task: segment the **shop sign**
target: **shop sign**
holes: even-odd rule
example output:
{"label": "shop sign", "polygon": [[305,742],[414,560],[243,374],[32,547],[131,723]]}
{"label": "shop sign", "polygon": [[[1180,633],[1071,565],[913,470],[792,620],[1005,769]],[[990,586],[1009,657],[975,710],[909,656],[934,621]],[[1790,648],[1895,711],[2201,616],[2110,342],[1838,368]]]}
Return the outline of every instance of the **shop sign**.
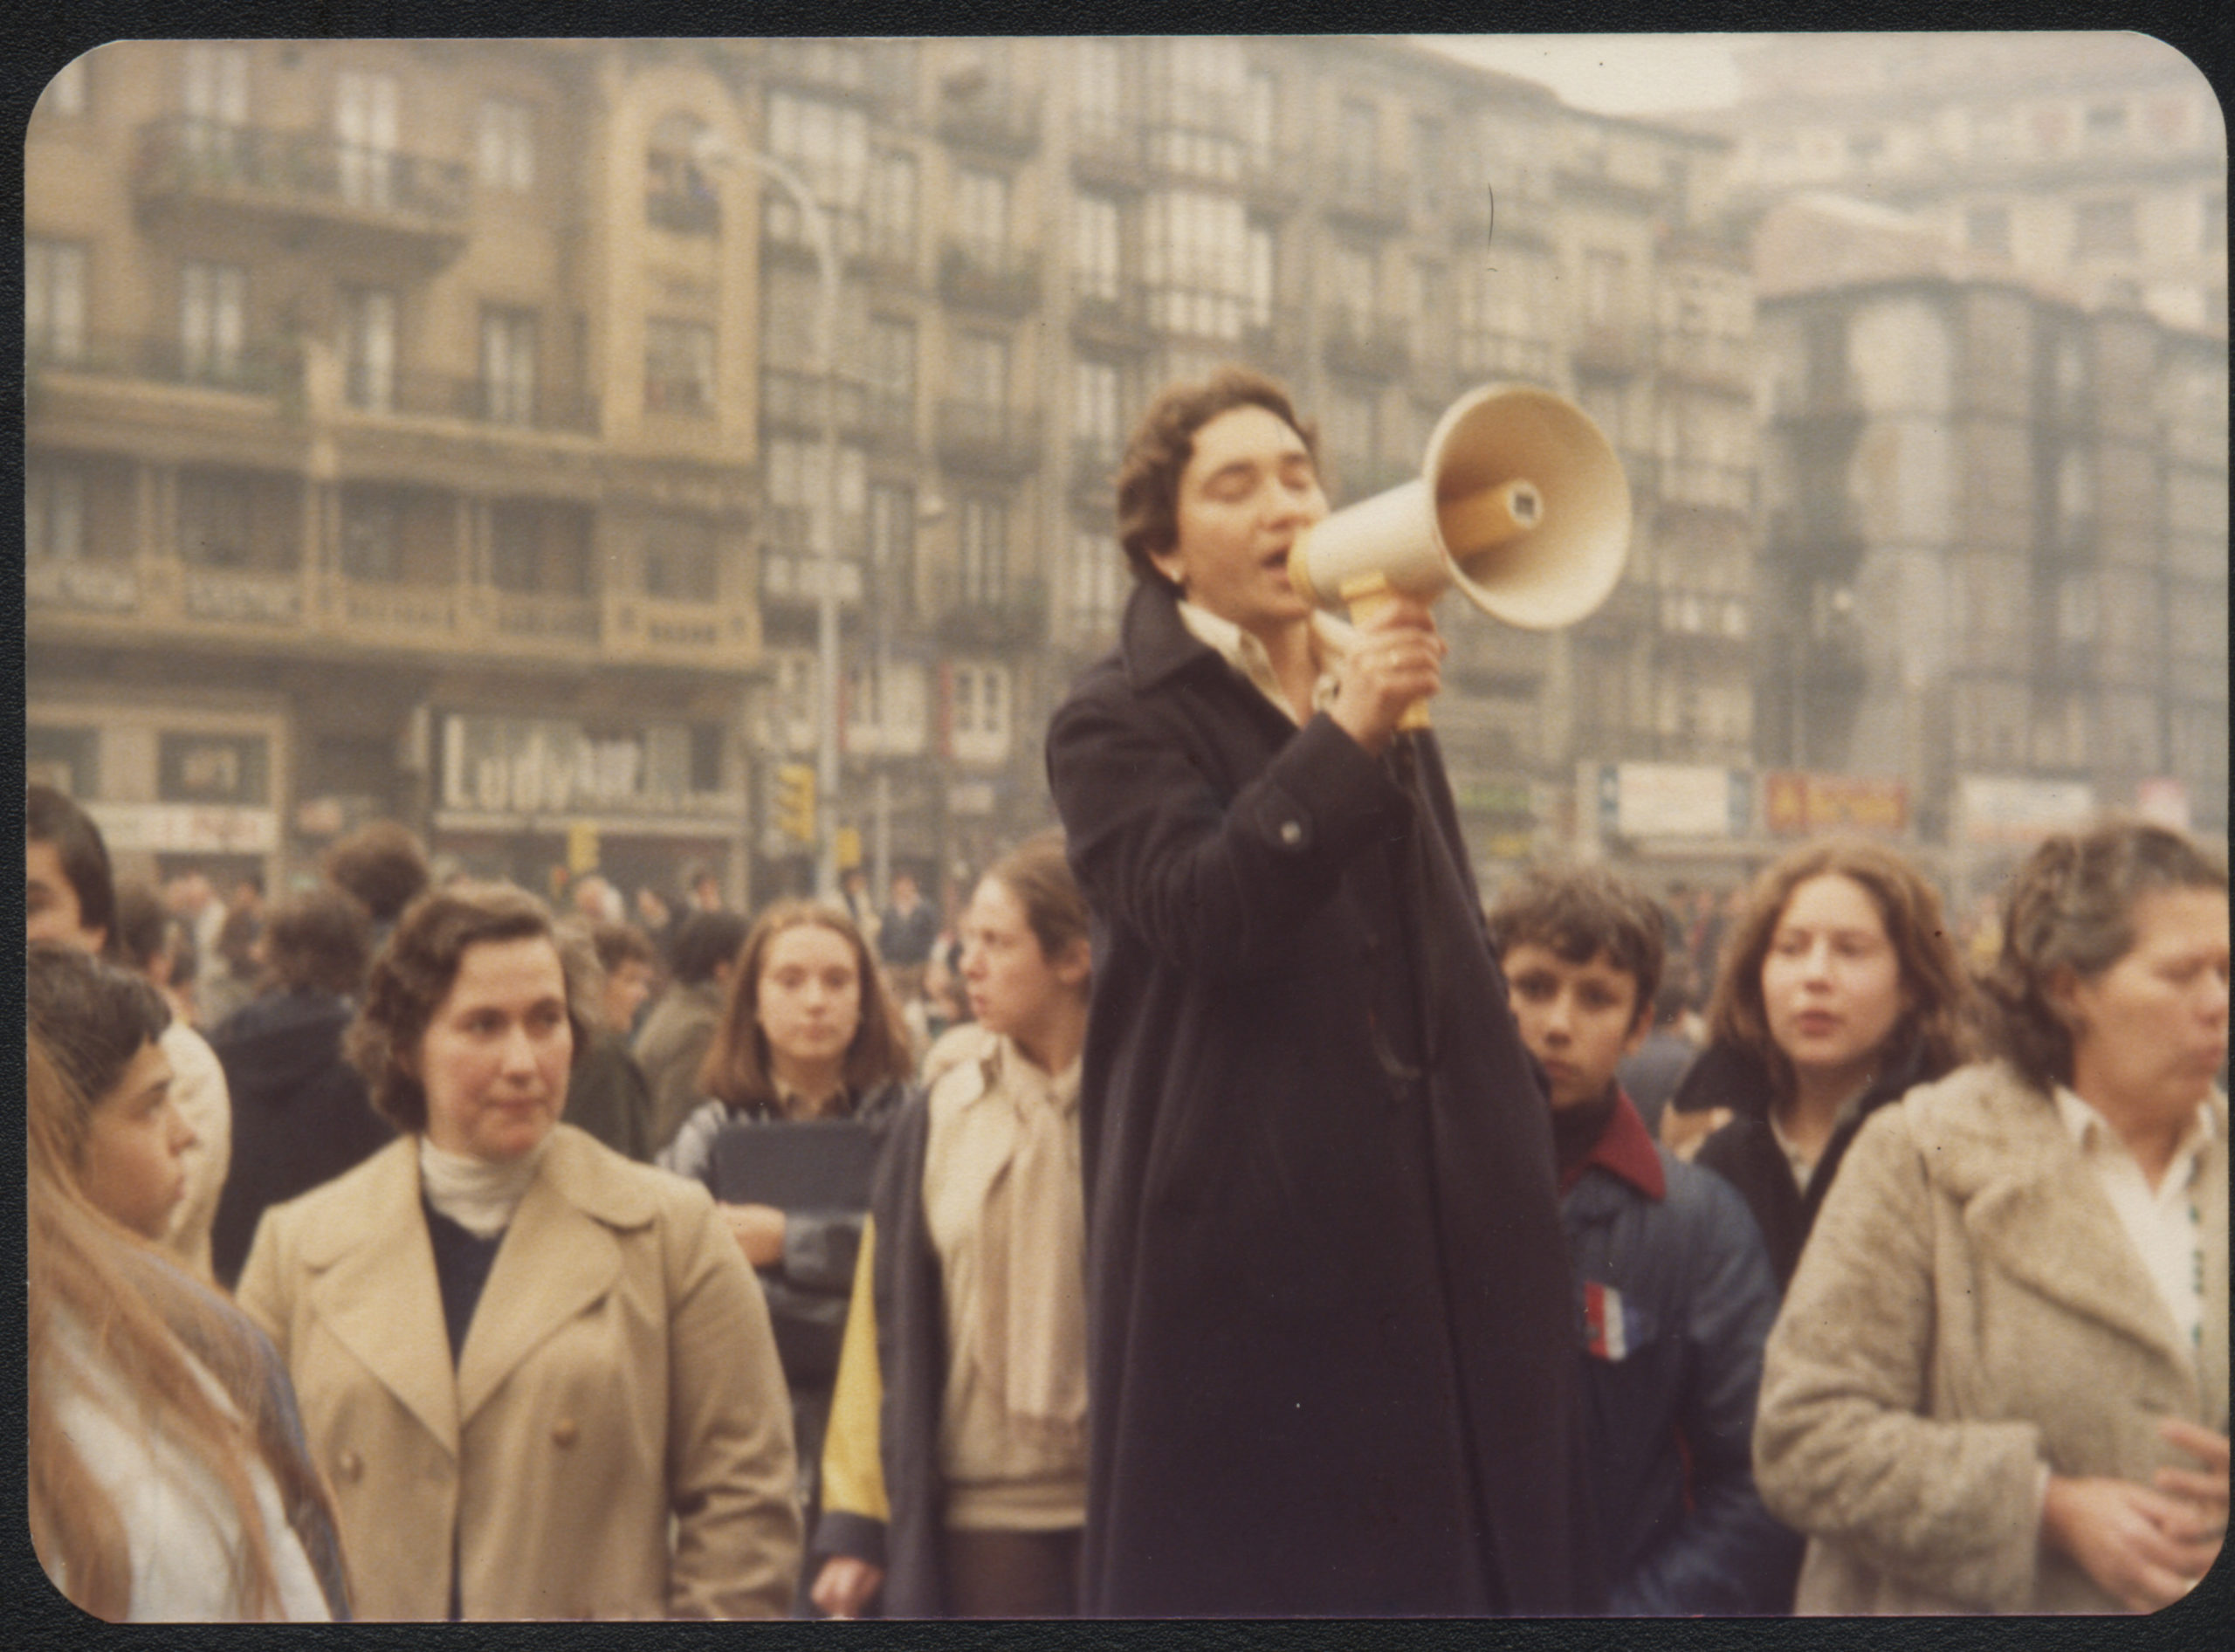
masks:
{"label": "shop sign", "polygon": [[1634,837],[1730,838],[1745,836],[1750,820],[1751,787],[1749,772],[1715,766],[1629,762],[1598,765],[1598,817],[1603,833]]}
{"label": "shop sign", "polygon": [[96,802],[87,805],[111,851],[141,851],[172,854],[209,854],[267,855],[278,850],[279,837],[278,812],[271,809],[167,803],[154,804]]}
{"label": "shop sign", "polygon": [[1763,776],[1764,827],[1773,834],[1805,834],[1832,830],[1856,830],[1898,833],[1907,829],[1909,818],[1906,783],[1888,778],[1780,770]]}
{"label": "shop sign", "polygon": [[1995,776],[1968,775],[1958,778],[1957,797],[1963,841],[1975,844],[2029,844],[2054,831],[2075,829],[2084,824],[2096,811],[2093,788],[2085,782]]}
{"label": "shop sign", "polygon": [[453,713],[443,719],[442,806],[452,810],[517,814],[670,812],[689,797],[690,731],[683,726],[655,726],[632,734],[595,736],[572,720]]}

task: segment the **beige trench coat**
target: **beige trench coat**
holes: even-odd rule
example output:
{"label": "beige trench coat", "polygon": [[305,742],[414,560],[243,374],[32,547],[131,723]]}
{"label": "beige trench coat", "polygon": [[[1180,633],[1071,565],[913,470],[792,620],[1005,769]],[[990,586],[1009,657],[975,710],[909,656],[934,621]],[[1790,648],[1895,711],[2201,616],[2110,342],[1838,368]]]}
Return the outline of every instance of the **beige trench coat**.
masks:
{"label": "beige trench coat", "polygon": [[238,1285],[238,1301],[279,1347],[295,1385],[313,1456],[334,1486],[356,1615],[369,1619],[442,1619],[449,1609],[454,1545],[466,1619],[781,1616],[789,1609],[801,1552],[788,1402],[760,1289],[703,1187],[623,1160],[571,1125],[559,1125],[499,1249],[454,1372],[420,1193],[416,1136],[406,1136],[336,1180],[265,1214]]}
{"label": "beige trench coat", "polygon": [[1798,1609],[1816,1614],[2112,1613],[2121,1605],[2039,1537],[2040,1471],[2149,1481],[2158,1466],[2196,1464],[2157,1436],[2161,1420],[2176,1417],[2228,1430],[2228,1104],[2213,1092],[2214,1139],[2204,1148],[2196,1187],[2206,1289],[2200,1359],[2184,1344],[2120,1221],[2047,1098],[1999,1063],[1971,1065],[1881,1110],[1858,1136],[1824,1205],[1767,1347],[1755,1444],[1757,1486],[1772,1513],[1811,1536]]}

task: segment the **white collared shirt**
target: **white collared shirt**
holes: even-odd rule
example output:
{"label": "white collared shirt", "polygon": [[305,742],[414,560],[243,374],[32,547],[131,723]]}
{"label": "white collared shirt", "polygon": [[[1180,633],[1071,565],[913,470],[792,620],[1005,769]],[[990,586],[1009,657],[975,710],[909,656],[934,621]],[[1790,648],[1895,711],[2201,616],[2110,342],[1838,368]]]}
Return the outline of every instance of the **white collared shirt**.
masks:
{"label": "white collared shirt", "polygon": [[[1178,604],[1179,616],[1190,633],[1221,657],[1293,722],[1302,723],[1277,679],[1268,651],[1255,636],[1207,609],[1184,600]],[[1334,616],[1315,609],[1312,617],[1314,651],[1319,670],[1311,697],[1314,712],[1328,709],[1335,700],[1334,666],[1351,648],[1357,635],[1355,628]]]}
{"label": "white collared shirt", "polygon": [[2171,1316],[2183,1346],[2194,1353],[2200,1345],[2204,1310],[2202,1218],[2195,1191],[2203,1151],[2213,1138],[2215,1126],[2210,1105],[2201,1104],[2177,1144],[2157,1187],[2153,1190],[2131,1151],[2101,1114],[2067,1086],[2058,1085],[2053,1094],[2060,1115],[2081,1156],[2104,1191]]}

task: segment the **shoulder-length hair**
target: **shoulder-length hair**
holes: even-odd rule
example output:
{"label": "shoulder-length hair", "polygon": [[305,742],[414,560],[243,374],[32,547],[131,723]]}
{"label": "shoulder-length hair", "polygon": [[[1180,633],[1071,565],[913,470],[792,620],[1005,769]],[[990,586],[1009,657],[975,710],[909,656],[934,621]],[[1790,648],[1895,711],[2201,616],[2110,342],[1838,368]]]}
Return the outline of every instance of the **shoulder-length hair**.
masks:
{"label": "shoulder-length hair", "polygon": [[1822,875],[1843,876],[1864,889],[1878,912],[1898,962],[1905,1006],[1885,1048],[1914,1053],[1919,1083],[1943,1077],[1969,1057],[1971,993],[1935,888],[1904,856],[1884,845],[1860,838],[1833,838],[1801,844],[1771,864],[1753,883],[1736,931],[1728,938],[1708,1015],[1712,1039],[1750,1052],[1764,1065],[1779,1097],[1791,1097],[1797,1082],[1791,1062],[1770,1033],[1762,988],[1762,969],[1785,910],[1798,885]]}
{"label": "shoulder-length hair", "polygon": [[559,960],[565,985],[574,1066],[588,1059],[595,1026],[594,967],[586,947],[562,945],[549,911],[532,896],[510,885],[467,883],[427,891],[406,908],[369,972],[361,1004],[345,1036],[345,1056],[365,1078],[374,1107],[403,1132],[423,1132],[428,1116],[427,1097],[415,1070],[426,1030],[453,987],[465,952],[476,945],[525,940],[548,940]]}
{"label": "shoulder-length hair", "polygon": [[1131,436],[1118,476],[1117,508],[1119,544],[1137,580],[1147,583],[1172,583],[1152,561],[1155,555],[1173,549],[1178,540],[1178,499],[1181,477],[1193,453],[1195,433],[1214,419],[1239,407],[1259,406],[1296,430],[1317,465],[1317,426],[1297,414],[1285,389],[1277,382],[1244,366],[1228,364],[1201,381],[1184,381],[1167,387],[1149,405]]}
{"label": "shoulder-length hair", "polygon": [[[34,1029],[26,1037],[26,1456],[29,1529],[42,1566],[65,1597],[93,1616],[120,1621],[131,1608],[131,1552],[123,1517],[62,1425],[65,1397],[86,1391],[77,1366],[85,1359],[113,1374],[134,1402],[124,1427],[156,1429],[206,1476],[238,1538],[232,1549],[231,1596],[242,1618],[265,1617],[278,1604],[272,1544],[247,1470],[258,1456],[275,1476],[285,1506],[334,1518],[327,1491],[299,1456],[283,1446],[287,1425],[270,1401],[252,1333],[238,1314],[91,1203],[79,1182],[75,1162],[88,1108]],[[206,1387],[201,1372],[213,1375],[233,1404],[228,1409]]]}
{"label": "shoulder-length hair", "polygon": [[987,879],[1000,883],[1019,901],[1047,963],[1056,964],[1074,945],[1089,942],[1090,931],[1090,910],[1067,861],[1061,830],[1050,829],[1028,838],[996,860],[985,874]]}
{"label": "shoulder-length hair", "polygon": [[2053,983],[2064,971],[2089,981],[2115,965],[2135,944],[2134,913],[2140,898],[2152,892],[2185,889],[2228,890],[2225,863],[2186,835],[2156,823],[2114,817],[2081,832],[2054,834],[2038,845],[2008,885],[2002,914],[2003,942],[1996,963],[1980,981],[1989,1043],[2033,1084],[2044,1090],[2072,1082],[2074,1034],[2050,996]]}
{"label": "shoulder-length hair", "polygon": [[912,1050],[904,1022],[891,999],[858,926],[841,909],[811,899],[786,899],[768,906],[745,937],[726,991],[722,1015],[698,1075],[701,1090],[735,1110],[756,1116],[773,1116],[780,1111],[771,1053],[758,1016],[759,988],[769,952],[779,935],[801,926],[822,927],[847,941],[859,980],[859,1020],[845,1054],[842,1074],[848,1109],[879,1086],[908,1078],[913,1070]]}

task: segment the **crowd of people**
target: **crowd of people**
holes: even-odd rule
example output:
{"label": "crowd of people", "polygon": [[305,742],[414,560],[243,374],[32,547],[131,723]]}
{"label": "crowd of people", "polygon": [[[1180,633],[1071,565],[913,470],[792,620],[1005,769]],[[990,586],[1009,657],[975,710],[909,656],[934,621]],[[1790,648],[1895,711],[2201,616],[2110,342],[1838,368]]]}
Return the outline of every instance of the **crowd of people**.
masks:
{"label": "crowd of people", "polygon": [[1138,576],[1119,650],[1083,679],[1049,730],[1049,784],[1062,824],[997,858],[950,921],[902,874],[882,908],[857,876],[837,898],[726,911],[710,878],[676,900],[583,877],[555,904],[506,885],[435,875],[412,833],[382,822],[337,843],[311,889],[120,888],[92,818],[49,788],[26,795],[30,1508],[37,1552],[67,1599],[116,1620],[2143,1613],[2177,1602],[2217,1560],[2229,1510],[2226,865],[2186,834],[2122,817],[2045,838],[2002,890],[1981,946],[1958,940],[1930,878],[1882,841],[1806,841],[1735,891],[1647,891],[1603,864],[1543,864],[1478,891],[1433,738],[1405,719],[1438,684],[1443,649],[1425,607],[1402,600],[1352,626],[1312,612],[1286,585],[1287,547],[1324,513],[1310,430],[1269,382],[1233,371],[1158,398],[1120,477],[1121,540]]}

